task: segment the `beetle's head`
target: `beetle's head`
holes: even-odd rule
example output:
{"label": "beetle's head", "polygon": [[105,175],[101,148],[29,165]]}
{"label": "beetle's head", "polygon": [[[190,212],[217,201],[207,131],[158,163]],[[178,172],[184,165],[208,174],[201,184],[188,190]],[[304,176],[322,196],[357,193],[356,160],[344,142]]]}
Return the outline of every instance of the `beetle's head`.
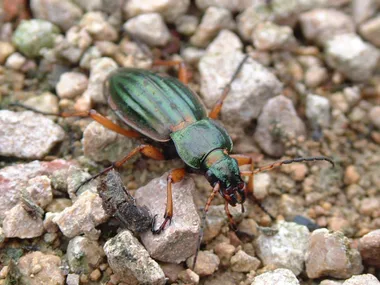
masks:
{"label": "beetle's head", "polygon": [[219,191],[222,196],[231,206],[235,206],[237,204],[243,204],[245,200],[245,192],[246,184],[241,178],[239,168],[237,161],[222,150],[217,149],[219,150],[215,150],[208,155],[205,160],[206,171],[205,176],[213,188],[217,182],[220,186]]}

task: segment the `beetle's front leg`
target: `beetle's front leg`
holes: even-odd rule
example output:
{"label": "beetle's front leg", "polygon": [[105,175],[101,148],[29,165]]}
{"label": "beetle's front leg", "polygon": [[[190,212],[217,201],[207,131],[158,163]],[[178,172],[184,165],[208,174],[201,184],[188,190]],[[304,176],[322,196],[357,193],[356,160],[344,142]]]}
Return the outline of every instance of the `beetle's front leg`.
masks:
{"label": "beetle's front leg", "polygon": [[184,62],[180,61],[166,60],[155,60],[153,63],[154,66],[163,66],[174,67],[178,66],[179,68],[178,75],[178,79],[183,83],[186,85],[188,84],[189,73]]}
{"label": "beetle's front leg", "polygon": [[155,218],[153,219],[152,228],[152,233],[155,234],[159,234],[165,227],[168,221],[170,223],[173,216],[173,209],[172,188],[172,184],[175,183],[182,181],[186,173],[185,168],[179,168],[177,169],[171,170],[168,176],[167,177],[167,201],[166,208],[164,216],[164,221],[161,225],[157,230],[154,229],[155,223]]}

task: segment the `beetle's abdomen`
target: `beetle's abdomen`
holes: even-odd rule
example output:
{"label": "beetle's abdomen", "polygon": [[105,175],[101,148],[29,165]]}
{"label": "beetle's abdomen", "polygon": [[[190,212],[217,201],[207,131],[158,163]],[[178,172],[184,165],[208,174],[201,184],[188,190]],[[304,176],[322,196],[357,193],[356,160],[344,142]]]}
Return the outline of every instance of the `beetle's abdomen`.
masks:
{"label": "beetle's abdomen", "polygon": [[183,161],[192,168],[199,169],[204,158],[214,149],[226,149],[227,151],[231,151],[233,146],[232,141],[226,130],[221,125],[210,119],[207,118],[196,122],[178,131],[174,132],[170,135],[175,145],[177,152]]}
{"label": "beetle's abdomen", "polygon": [[204,106],[196,94],[178,80],[172,77],[162,76],[145,70],[135,69],[123,68],[117,70],[110,75],[105,85],[105,92],[110,106],[118,116],[122,120],[128,125],[148,137],[158,141],[169,141],[171,133],[206,117],[207,114]]}

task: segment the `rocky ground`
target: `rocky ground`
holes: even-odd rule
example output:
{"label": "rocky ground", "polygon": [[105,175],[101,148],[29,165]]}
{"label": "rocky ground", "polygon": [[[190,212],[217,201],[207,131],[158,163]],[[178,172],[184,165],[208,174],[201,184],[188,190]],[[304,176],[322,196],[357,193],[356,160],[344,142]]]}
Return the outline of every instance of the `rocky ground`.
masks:
{"label": "rocky ground", "polygon": [[[225,0],[126,0],[105,1],[93,0],[5,1],[0,6],[0,284],[105,284],[109,285],[124,284],[272,284],[369,285],[380,284],[380,46],[380,2],[376,0],[272,0],[231,1]],[[103,84],[109,73],[119,67],[135,67],[176,74],[176,69],[152,67],[152,60],[157,57],[184,61],[190,70],[190,87],[200,95],[208,109],[212,107],[246,53],[249,57],[232,86],[221,113],[221,120],[234,140],[234,152],[251,154],[258,168],[279,159],[325,155],[335,160],[334,169],[328,162],[297,163],[255,176],[255,197],[268,214],[250,200],[245,203],[246,211],[242,214],[239,207],[230,208],[239,230],[230,231],[221,196],[215,198],[207,216],[201,248],[194,270],[192,265],[201,223],[200,215],[211,189],[204,177],[190,176],[173,186],[174,216],[172,223],[159,235],[151,235],[150,220],[157,214],[157,223],[161,223],[166,201],[166,171],[181,165],[181,161],[160,162],[138,157],[119,170],[87,184],[76,193],[79,184],[135,147],[140,141],[123,137],[86,118],[59,118],[34,112],[14,105],[20,103],[46,113],[84,111],[93,108],[114,119],[103,97]],[[125,194],[123,185],[133,197]]]}

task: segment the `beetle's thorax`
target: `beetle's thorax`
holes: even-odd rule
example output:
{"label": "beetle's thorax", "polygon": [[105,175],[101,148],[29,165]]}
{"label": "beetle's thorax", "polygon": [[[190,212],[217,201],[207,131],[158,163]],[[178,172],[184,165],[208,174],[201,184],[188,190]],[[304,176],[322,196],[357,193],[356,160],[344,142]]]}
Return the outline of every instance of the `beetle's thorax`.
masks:
{"label": "beetle's thorax", "polygon": [[220,186],[220,193],[230,204],[234,206],[238,203],[243,203],[245,199],[244,193],[245,183],[241,178],[238,164],[236,160],[230,157],[226,151],[221,149],[215,149],[207,155],[202,164],[203,168],[205,171],[205,176],[213,187],[218,182]]}

